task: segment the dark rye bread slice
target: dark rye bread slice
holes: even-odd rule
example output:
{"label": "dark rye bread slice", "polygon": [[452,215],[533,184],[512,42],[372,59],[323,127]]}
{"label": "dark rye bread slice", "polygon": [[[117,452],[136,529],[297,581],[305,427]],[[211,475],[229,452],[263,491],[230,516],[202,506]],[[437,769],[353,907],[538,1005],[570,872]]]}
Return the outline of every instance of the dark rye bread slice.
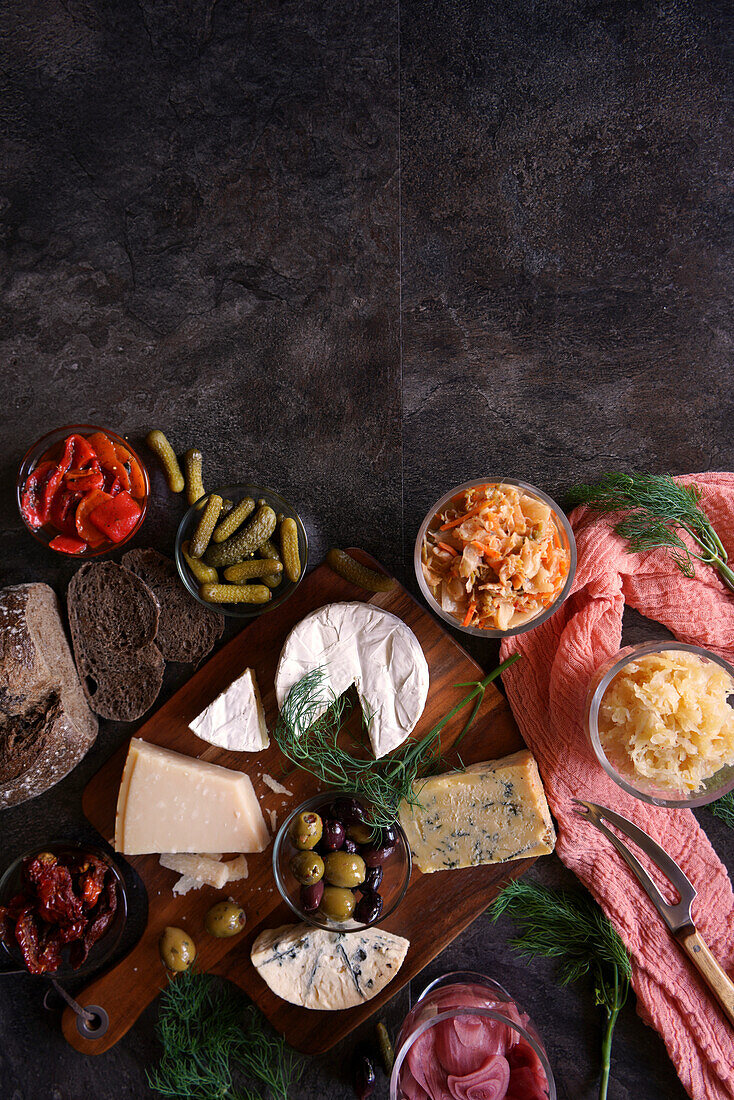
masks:
{"label": "dark rye bread slice", "polygon": [[46,791],[70,772],[84,756],[97,737],[98,723],[86,703],[63,626],[55,593],[47,584],[31,583],[0,589],[0,809],[21,803]]}
{"label": "dark rye bread slice", "polygon": [[67,606],[75,659],[83,687],[92,709],[103,717],[121,721],[132,721],[142,716],[157,698],[162,682],[165,664],[161,652],[154,642],[159,624],[159,606],[154,594],[139,577],[114,562],[92,562],[82,566],[72,578],[67,589]]}
{"label": "dark rye bread slice", "polygon": [[211,650],[223,633],[224,617],[198,603],[185,588],[179,577],[174,561],[152,549],[134,549],[123,555],[122,565],[140,577],[152,591],[158,600],[160,612],[156,642],[165,660],[198,664]]}

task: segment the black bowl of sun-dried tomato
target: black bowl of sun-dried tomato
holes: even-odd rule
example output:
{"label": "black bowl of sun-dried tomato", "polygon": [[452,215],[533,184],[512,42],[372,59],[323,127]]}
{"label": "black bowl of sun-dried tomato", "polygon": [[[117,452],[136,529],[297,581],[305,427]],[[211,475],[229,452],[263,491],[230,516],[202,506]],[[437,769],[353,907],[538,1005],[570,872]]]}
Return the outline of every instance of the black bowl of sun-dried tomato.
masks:
{"label": "black bowl of sun-dried tomato", "polygon": [[0,941],[7,960],[20,965],[33,974],[54,977],[84,974],[102,965],[111,955],[120,941],[127,915],[127,901],[122,875],[106,852],[94,847],[77,847],[59,841],[27,852],[8,867],[0,880]]}

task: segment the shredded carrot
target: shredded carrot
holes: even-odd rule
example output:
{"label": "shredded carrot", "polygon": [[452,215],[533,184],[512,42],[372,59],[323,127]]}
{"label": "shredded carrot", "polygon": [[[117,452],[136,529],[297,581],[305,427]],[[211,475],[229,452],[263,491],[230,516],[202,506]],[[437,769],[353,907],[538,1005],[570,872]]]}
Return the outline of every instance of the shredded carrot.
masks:
{"label": "shredded carrot", "polygon": [[470,623],[476,609],[476,603],[472,600],[471,600],[466,614],[461,626],[468,626]]}
{"label": "shredded carrot", "polygon": [[459,525],[469,518],[479,513],[484,506],[484,502],[463,514],[445,523],[438,528],[441,531],[449,529]]}
{"label": "shredded carrot", "polygon": [[452,546],[442,541],[438,541],[437,545],[443,549],[448,552],[453,556],[458,556],[458,551]]}

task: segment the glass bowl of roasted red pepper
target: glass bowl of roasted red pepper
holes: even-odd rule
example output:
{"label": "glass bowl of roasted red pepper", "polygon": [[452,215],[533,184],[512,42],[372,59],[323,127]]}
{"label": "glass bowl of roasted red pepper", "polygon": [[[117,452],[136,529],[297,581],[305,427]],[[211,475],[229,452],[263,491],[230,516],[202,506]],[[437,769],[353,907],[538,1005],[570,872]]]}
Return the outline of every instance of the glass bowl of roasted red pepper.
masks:
{"label": "glass bowl of roasted red pepper", "polygon": [[9,962],[19,964],[32,974],[54,977],[84,974],[102,965],[111,955],[120,942],[127,915],[127,901],[122,875],[108,855],[96,847],[77,847],[59,842],[36,848],[20,857],[7,869],[0,880],[0,942]]}
{"label": "glass bowl of roasted red pepper", "polygon": [[109,430],[90,425],[69,425],[47,433],[28,451],[20,467],[17,484],[18,507],[26,526],[37,539],[57,552],[86,559],[106,553],[122,545],[137,531],[144,519],[149,491],[149,478],[143,461],[127,441]]}

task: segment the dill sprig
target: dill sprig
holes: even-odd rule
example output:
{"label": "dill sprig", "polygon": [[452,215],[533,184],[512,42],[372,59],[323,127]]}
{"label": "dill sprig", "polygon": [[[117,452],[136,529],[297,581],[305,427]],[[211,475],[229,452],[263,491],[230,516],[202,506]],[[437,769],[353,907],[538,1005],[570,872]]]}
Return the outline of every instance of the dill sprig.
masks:
{"label": "dill sprig", "polygon": [[[694,560],[710,565],[717,570],[728,588],[734,591],[734,572],[728,565],[727,552],[709,519],[699,506],[701,488],[694,484],[684,486],[669,475],[609,473],[593,484],[582,484],[571,490],[568,500],[570,506],[585,504],[602,513],[627,513],[614,527],[615,532],[625,539],[631,552],[643,552],[666,547],[683,574],[692,578],[695,574]],[[680,533],[685,533],[693,540],[694,546],[690,548]]]}
{"label": "dill sprig", "polygon": [[[274,732],[274,737],[284,755],[296,765],[342,793],[359,797],[367,803],[368,823],[378,828],[387,826],[395,821],[400,801],[418,805],[414,785],[417,778],[428,774],[441,761],[441,734],[446,726],[463,707],[476,700],[469,717],[454,745],[458,744],[476,719],[487,686],[520,657],[516,653],[482,680],[460,685],[472,688],[428,733],[418,740],[410,741],[379,761],[367,756],[365,746],[353,737],[349,749],[339,742],[350,706],[346,696],[336,697],[329,687],[324,667],[316,668],[300,679],[289,692]],[[363,714],[363,724],[368,729],[372,716]]]}
{"label": "dill sprig", "polygon": [[709,803],[707,808],[716,816],[725,822],[729,827],[734,828],[734,792],[730,792],[713,802]]}
{"label": "dill sprig", "polygon": [[593,979],[596,1002],[604,1009],[606,1021],[602,1047],[602,1067],[599,1098],[605,1100],[608,1087],[612,1038],[618,1015],[628,996],[632,974],[629,957],[622,941],[613,926],[591,897],[578,891],[551,890],[526,880],[512,880],[490,907],[491,920],[495,921],[504,914],[512,916],[523,930],[509,942],[525,958],[541,956],[558,960],[558,978],[563,985],[582,979],[588,975]]}
{"label": "dill sprig", "polygon": [[[164,1096],[186,1100],[264,1100],[264,1095],[274,1100],[287,1100],[290,1087],[302,1072],[295,1055],[280,1037],[269,1029],[260,1012],[234,989],[219,986],[210,975],[191,971],[177,975],[162,994],[157,1031],[164,1050],[158,1066],[147,1074],[150,1087]],[[249,1084],[235,1085],[235,1073],[245,1078]]]}

